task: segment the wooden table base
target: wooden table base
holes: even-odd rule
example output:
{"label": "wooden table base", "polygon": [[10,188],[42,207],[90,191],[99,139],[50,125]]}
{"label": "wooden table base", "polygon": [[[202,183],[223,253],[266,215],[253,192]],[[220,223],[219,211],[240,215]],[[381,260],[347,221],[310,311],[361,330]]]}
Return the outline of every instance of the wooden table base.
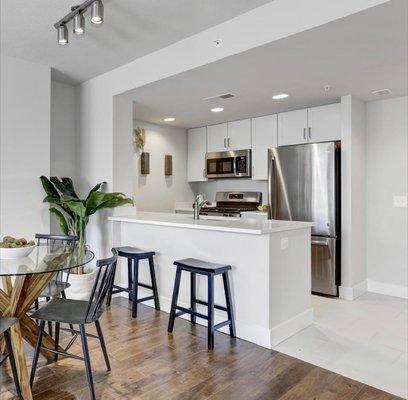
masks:
{"label": "wooden table base", "polygon": [[[12,316],[19,319],[19,323],[14,325],[11,329],[11,337],[14,357],[15,357],[17,369],[22,395],[25,400],[32,400],[32,394],[30,385],[25,353],[22,339],[26,340],[33,348],[35,345],[39,326],[26,313],[56,273],[35,274],[16,276],[14,284],[9,276],[2,278],[3,290],[0,289],[0,316],[8,317]],[[42,343],[45,347],[55,348],[55,343],[51,336],[44,332]],[[41,354],[51,363],[54,359],[54,355],[48,351],[41,350]],[[60,346],[59,351],[64,351]]]}

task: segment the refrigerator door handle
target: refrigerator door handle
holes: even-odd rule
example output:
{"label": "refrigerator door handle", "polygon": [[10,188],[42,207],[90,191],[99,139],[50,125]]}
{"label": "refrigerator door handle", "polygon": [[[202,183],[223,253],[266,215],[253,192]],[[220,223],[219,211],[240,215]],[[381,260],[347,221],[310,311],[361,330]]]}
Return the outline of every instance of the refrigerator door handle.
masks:
{"label": "refrigerator door handle", "polygon": [[276,219],[276,200],[275,198],[277,193],[276,186],[276,172],[275,157],[272,153],[272,149],[269,149],[268,166],[268,206],[269,204],[268,211],[268,219]]}
{"label": "refrigerator door handle", "polygon": [[329,243],[327,241],[321,240],[312,239],[311,242],[312,246],[315,245],[313,246],[327,247],[328,251],[331,257],[331,249]]}

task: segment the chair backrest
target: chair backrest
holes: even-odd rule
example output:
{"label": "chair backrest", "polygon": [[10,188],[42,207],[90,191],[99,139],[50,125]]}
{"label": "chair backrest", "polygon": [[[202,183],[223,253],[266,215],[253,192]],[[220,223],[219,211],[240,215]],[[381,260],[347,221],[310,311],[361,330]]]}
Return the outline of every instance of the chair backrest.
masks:
{"label": "chair backrest", "polygon": [[116,266],[118,253],[116,249],[112,249],[113,256],[109,258],[105,259],[101,259],[97,261],[96,265],[97,269],[97,273],[91,294],[88,304],[86,315],[86,321],[93,321],[96,316],[100,312],[107,294],[109,290],[110,286],[113,281],[114,277],[115,267]]}
{"label": "chair backrest", "polygon": [[[37,240],[37,245],[40,245],[42,243],[46,244],[51,250],[55,249],[55,246],[70,245],[74,245],[78,240],[77,236],[73,235],[68,235],[46,234],[38,233],[34,235]],[[56,281],[63,281],[63,275],[62,271],[58,272],[55,278]],[[66,281],[68,281],[70,271],[68,269],[66,276]]]}

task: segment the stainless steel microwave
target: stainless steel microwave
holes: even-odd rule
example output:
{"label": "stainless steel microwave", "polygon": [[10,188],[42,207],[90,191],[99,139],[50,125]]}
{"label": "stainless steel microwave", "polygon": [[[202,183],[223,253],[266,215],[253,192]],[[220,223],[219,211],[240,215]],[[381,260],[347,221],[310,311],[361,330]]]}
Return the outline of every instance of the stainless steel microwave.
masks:
{"label": "stainless steel microwave", "polygon": [[240,178],[251,177],[251,149],[246,150],[242,150],[218,152],[214,152],[206,153],[206,178]]}

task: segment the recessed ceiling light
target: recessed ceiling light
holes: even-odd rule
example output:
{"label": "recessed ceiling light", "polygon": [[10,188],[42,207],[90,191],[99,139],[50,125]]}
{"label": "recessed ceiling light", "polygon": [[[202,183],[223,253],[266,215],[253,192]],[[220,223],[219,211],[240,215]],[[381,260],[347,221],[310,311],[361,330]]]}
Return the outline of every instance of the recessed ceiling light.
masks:
{"label": "recessed ceiling light", "polygon": [[212,112],[216,113],[224,111],[224,108],[222,107],[214,107],[216,108],[212,108],[211,111]]}
{"label": "recessed ceiling light", "polygon": [[175,121],[175,118],[173,117],[168,117],[163,119],[165,123],[166,122],[171,122]]}
{"label": "recessed ceiling light", "polygon": [[271,97],[275,100],[285,99],[285,98],[289,97],[289,95],[284,93],[280,94],[274,95]]}

